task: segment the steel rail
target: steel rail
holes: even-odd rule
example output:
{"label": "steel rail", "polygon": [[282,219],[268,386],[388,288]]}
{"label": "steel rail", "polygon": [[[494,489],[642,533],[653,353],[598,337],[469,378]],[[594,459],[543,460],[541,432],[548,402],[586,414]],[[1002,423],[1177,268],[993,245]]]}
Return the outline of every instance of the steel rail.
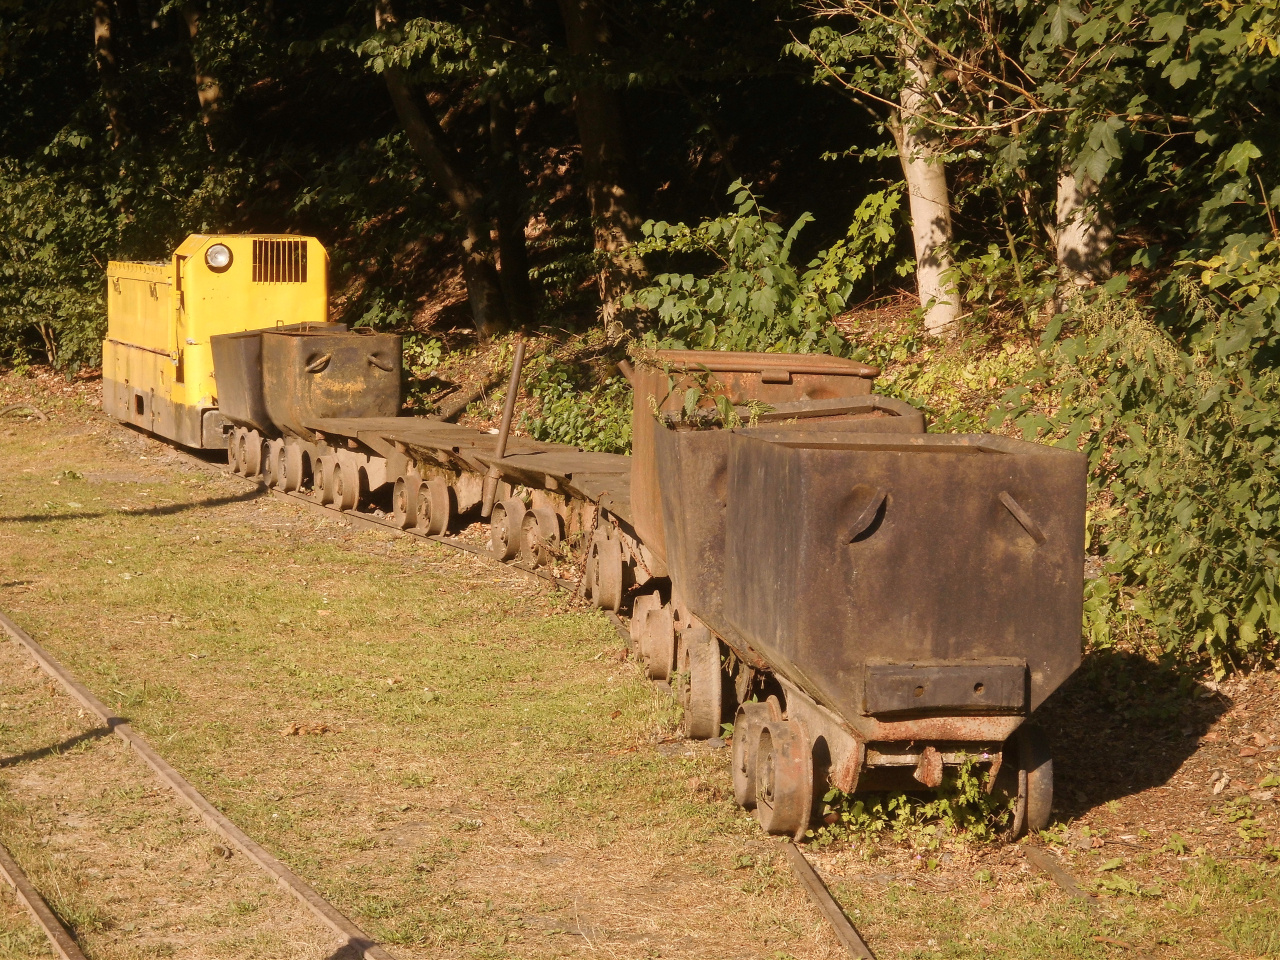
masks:
{"label": "steel rail", "polygon": [[65,960],[87,960],[74,938],[54,913],[6,848],[0,843],[0,875],[13,889],[17,897],[30,913],[38,926],[43,930],[57,956]]}
{"label": "steel rail", "polygon": [[856,960],[876,960],[874,955],[795,842],[787,841],[786,850],[793,872],[813,902],[831,925],[833,931],[850,956]]}
{"label": "steel rail", "polygon": [[44,672],[61,684],[65,690],[141,756],[161,780],[191,806],[209,826],[290,892],[324,924],[367,960],[396,960],[393,956],[290,869],[229,820],[154,750],[141,734],[134,731],[128,721],[116,715],[77,680],[37,642],[5,614],[0,613],[0,629],[28,652]]}

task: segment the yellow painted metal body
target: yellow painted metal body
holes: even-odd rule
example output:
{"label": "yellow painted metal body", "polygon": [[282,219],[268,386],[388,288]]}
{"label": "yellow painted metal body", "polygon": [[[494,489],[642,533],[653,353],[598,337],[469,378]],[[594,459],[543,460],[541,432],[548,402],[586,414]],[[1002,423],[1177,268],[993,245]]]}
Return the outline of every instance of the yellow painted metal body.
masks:
{"label": "yellow painted metal body", "polygon": [[[328,314],[327,253],[315,238],[272,235],[191,235],[177,248],[170,262],[110,262],[107,272],[108,335],[104,345],[104,407],[107,414],[192,448],[220,448],[226,446],[222,419],[217,413],[217,390],[210,341],[210,336],[285,325],[325,322]],[[231,263],[220,271],[208,266],[205,253],[217,243],[231,250]]]}

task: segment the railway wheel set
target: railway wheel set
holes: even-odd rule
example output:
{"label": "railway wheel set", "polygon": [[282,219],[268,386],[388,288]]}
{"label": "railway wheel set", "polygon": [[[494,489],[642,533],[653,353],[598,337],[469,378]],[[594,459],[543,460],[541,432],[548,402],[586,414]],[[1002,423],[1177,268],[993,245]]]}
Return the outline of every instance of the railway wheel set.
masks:
{"label": "railway wheel set", "polygon": [[[995,436],[926,433],[923,416],[906,403],[870,393],[876,369],[831,356],[661,350],[621,365],[634,390],[631,457],[532,441],[510,433],[523,353],[517,346],[501,428],[493,434],[426,417],[402,417],[400,337],[325,322],[321,297],[288,297],[287,284],[323,281],[316,269],[270,279],[266,266],[235,265],[277,240],[202,237],[183,244],[168,275],[174,285],[211,291],[202,299],[178,300],[177,313],[138,316],[131,284],[158,283],[158,267],[112,264],[119,304],[109,292],[108,413],[187,447],[226,448],[230,468],[285,494],[421,536],[440,538],[478,522],[488,523],[487,554],[571,586],[601,609],[630,616],[630,645],[652,680],[667,684],[683,709],[683,734],[712,739],[732,722],[734,796],[771,833],[802,837],[824,793],[938,788],[947,772],[977,761],[989,787],[1016,796],[1012,832],[1045,826],[1052,810],[1052,760],[1029,720],[1042,702],[1080,665],[1086,461],[1079,453]],[[155,370],[157,346],[182,340],[153,328],[181,321],[191,350],[208,360],[203,395]],[[265,311],[231,322],[217,308],[224,287],[242,304],[260,294]],[[211,243],[232,249],[232,265],[208,276],[200,255]]]}

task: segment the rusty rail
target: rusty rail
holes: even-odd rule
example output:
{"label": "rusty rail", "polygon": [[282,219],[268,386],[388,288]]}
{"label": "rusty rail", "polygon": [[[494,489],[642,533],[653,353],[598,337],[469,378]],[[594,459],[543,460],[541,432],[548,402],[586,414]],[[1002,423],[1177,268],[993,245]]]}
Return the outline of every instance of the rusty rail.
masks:
{"label": "rusty rail", "polygon": [[831,925],[834,933],[853,960],[876,960],[874,955],[795,842],[787,841],[786,850],[793,872],[811,899]]}
{"label": "rusty rail", "polygon": [[141,735],[133,731],[129,723],[116,715],[54,659],[29,635],[4,614],[0,612],[0,629],[29,653],[43,671],[62,685],[65,690],[141,756],[162,781],[190,805],[208,825],[291,893],[324,924],[367,960],[395,960],[395,958],[285,865],[231,822],[155,751]]}
{"label": "rusty rail", "polygon": [[13,889],[18,899],[26,908],[48,939],[55,953],[63,960],[87,960],[72,936],[53,912],[5,847],[0,843],[0,875]]}
{"label": "rusty rail", "polygon": [[1071,874],[1066,871],[1056,857],[1046,850],[1028,845],[1024,850],[1024,858],[1049,877],[1068,895],[1082,901],[1087,906],[1092,907],[1098,898],[1082,889]]}

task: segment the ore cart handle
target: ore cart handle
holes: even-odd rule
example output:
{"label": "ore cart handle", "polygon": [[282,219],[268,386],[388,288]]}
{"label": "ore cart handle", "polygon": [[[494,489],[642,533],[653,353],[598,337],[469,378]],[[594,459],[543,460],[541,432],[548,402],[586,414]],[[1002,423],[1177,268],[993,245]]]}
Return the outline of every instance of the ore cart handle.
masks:
{"label": "ore cart handle", "polygon": [[522,338],[516,338],[511,375],[508,386],[495,452],[495,461],[490,467],[484,480],[481,516],[487,518],[492,514],[497,486],[502,474],[497,462],[504,458],[519,385],[525,349],[525,344]]}

